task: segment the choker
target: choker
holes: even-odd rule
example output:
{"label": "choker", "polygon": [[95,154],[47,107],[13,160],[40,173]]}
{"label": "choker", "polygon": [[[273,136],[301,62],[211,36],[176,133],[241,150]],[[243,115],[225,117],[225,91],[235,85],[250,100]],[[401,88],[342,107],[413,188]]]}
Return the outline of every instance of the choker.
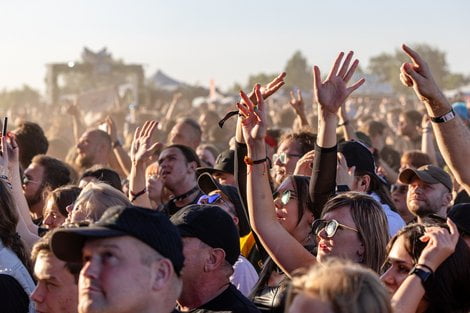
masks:
{"label": "choker", "polygon": [[172,199],[172,201],[176,202],[177,201],[181,201],[183,200],[192,194],[196,191],[199,190],[198,186],[196,186],[187,192],[183,194],[178,196],[174,196]]}

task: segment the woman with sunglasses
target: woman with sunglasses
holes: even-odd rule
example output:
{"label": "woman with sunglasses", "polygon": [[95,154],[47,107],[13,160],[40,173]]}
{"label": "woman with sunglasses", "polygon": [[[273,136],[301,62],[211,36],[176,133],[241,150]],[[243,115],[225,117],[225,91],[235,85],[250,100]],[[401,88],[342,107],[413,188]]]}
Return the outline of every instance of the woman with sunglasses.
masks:
{"label": "woman with sunglasses", "polygon": [[[325,206],[321,205],[335,189],[334,173],[322,171],[322,160],[315,160],[316,168],[313,172],[314,193],[312,210],[322,210],[323,227],[318,227],[316,233],[319,240],[317,257],[313,256],[299,241],[283,227],[272,207],[272,199],[269,186],[264,138],[266,131],[266,114],[259,84],[255,87],[256,105],[242,92],[243,104],[237,105],[242,116],[243,134],[248,147],[247,161],[248,165],[247,176],[247,197],[251,224],[269,254],[286,274],[290,274],[300,267],[308,266],[332,256],[346,258],[365,265],[378,272],[385,256],[385,248],[388,238],[388,229],[385,215],[377,202],[367,195],[358,193],[346,193],[329,200]],[[327,79],[321,83],[319,68],[315,66],[315,91],[316,99],[319,104],[319,124],[318,145],[329,151],[336,163],[336,137],[331,136],[331,129],[335,130],[337,125],[336,112],[349,95],[365,81],[360,80],[347,89],[346,84],[352,76],[358,64],[357,60],[350,66],[352,55],[351,51],[342,64],[343,52],[339,55]],[[330,177],[324,182],[321,177]]]}
{"label": "woman with sunglasses", "polygon": [[412,224],[407,226],[392,238],[388,246],[388,258],[385,264],[386,270],[381,279],[392,295],[392,305],[395,312],[428,312],[468,312],[470,308],[470,266],[470,249],[459,235],[457,227],[449,218],[446,224]]}

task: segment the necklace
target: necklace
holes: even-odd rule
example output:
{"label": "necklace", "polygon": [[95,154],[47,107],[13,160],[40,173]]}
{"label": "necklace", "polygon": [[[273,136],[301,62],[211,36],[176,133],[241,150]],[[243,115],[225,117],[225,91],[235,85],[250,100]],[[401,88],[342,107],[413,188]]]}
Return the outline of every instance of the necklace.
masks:
{"label": "necklace", "polygon": [[199,189],[198,186],[196,186],[192,188],[192,189],[185,193],[181,195],[175,196],[172,199],[172,201],[177,202],[177,201],[181,201],[183,200],[192,194]]}

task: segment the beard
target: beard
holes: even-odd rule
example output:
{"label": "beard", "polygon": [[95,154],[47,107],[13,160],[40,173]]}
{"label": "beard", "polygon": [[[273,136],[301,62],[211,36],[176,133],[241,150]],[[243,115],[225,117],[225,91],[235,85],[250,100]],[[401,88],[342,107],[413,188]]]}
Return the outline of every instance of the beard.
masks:
{"label": "beard", "polygon": [[39,188],[34,195],[29,196],[25,197],[29,207],[31,207],[37,204],[41,201],[42,201],[43,195],[44,188],[43,190],[43,188]]}
{"label": "beard", "polygon": [[93,166],[94,165],[93,158],[90,156],[84,156],[78,155],[76,159],[76,162],[80,169],[87,169]]}

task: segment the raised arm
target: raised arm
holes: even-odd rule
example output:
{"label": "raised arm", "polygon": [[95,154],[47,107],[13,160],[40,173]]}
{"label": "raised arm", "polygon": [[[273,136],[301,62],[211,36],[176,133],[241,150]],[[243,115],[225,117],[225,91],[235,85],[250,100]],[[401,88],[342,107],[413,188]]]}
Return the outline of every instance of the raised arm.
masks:
{"label": "raised arm", "polygon": [[[426,229],[426,233],[420,240],[427,243],[420,256],[417,264],[426,265],[418,267],[429,272],[428,266],[434,272],[448,257],[454,253],[459,237],[459,233],[455,224],[448,218],[447,223],[449,227],[449,231],[441,227],[430,227]],[[411,313],[415,313],[421,300],[426,292],[420,278],[416,275],[409,275],[403,282],[393,296],[391,300],[392,307],[394,312]]]}
{"label": "raised arm", "polygon": [[0,167],[3,179],[8,180],[11,184],[11,194],[19,217],[17,227],[17,231],[28,248],[31,249],[35,242],[39,239],[38,232],[38,228],[32,221],[29,211],[28,205],[22,189],[22,184],[19,167],[18,146],[12,134],[8,136],[2,136],[2,154],[0,157]]}
{"label": "raised arm", "polygon": [[132,161],[131,172],[129,176],[129,189],[130,191],[129,198],[134,205],[151,208],[151,203],[146,190],[146,179],[145,172],[148,160],[155,151],[163,145],[158,142],[154,143],[152,140],[152,136],[158,123],[155,121],[146,121],[144,125],[136,129],[131,149],[131,159]]}
{"label": "raised arm", "polygon": [[269,168],[266,156],[266,145],[264,140],[266,133],[266,114],[264,104],[259,85],[255,85],[255,93],[257,101],[257,106],[241,91],[241,95],[246,105],[238,104],[242,118],[243,134],[248,148],[246,163],[248,163],[247,170],[247,201],[251,226],[258,236],[264,247],[277,264],[288,274],[300,267],[305,266],[315,262],[315,258],[293,237],[285,230],[279,222],[275,213],[274,201],[269,183]]}
{"label": "raised arm", "polygon": [[107,132],[110,136],[112,141],[112,150],[122,172],[127,176],[130,174],[131,168],[131,163],[132,165],[131,159],[128,153],[124,149],[118,139],[118,133],[116,125],[113,119],[109,115],[105,120],[107,127]]}
{"label": "raised arm", "polygon": [[300,89],[297,89],[297,91],[296,96],[293,91],[290,91],[290,99],[289,103],[293,109],[297,116],[300,126],[301,129],[308,129],[310,125],[309,125],[305,110],[305,103],[304,103]]}
{"label": "raised arm", "polygon": [[330,72],[324,81],[321,80],[320,70],[316,65],[314,68],[314,91],[319,113],[318,118],[318,124],[319,128],[317,140],[316,151],[317,151],[309,187],[310,196],[316,212],[321,212],[323,206],[331,195],[335,193],[336,180],[336,146],[337,142],[336,131],[338,120],[338,112],[340,108],[345,102],[348,96],[364,83],[364,79],[359,80],[349,87],[346,86],[354,73],[359,63],[357,59],[351,63],[354,52],[350,51],[343,63],[342,61],[345,53],[341,52],[336,59]]}
{"label": "raised arm", "polygon": [[[405,45],[402,46],[404,52],[410,57],[411,62],[405,63],[401,66],[400,79],[405,86],[412,87],[420,101],[424,104],[428,114],[433,122],[432,125],[439,149],[457,180],[464,187],[466,191],[470,193],[470,168],[467,161],[470,150],[470,131],[458,117],[449,119],[452,114],[446,115],[453,110],[451,105],[435,82],[429,67],[419,54]],[[432,118],[440,118],[441,122],[435,122]]]}

